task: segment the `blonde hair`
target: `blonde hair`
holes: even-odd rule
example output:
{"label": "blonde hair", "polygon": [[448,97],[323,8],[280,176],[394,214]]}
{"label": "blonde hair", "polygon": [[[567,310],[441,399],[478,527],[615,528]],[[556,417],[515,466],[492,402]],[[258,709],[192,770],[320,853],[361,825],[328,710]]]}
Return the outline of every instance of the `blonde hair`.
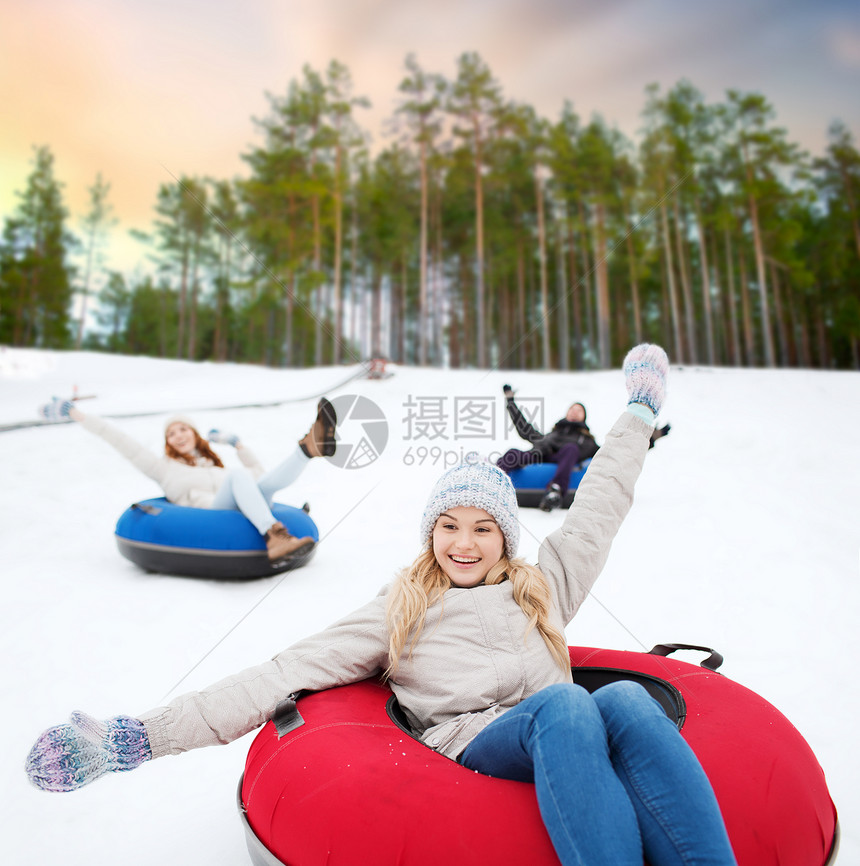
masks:
{"label": "blonde hair", "polygon": [[[384,674],[386,679],[394,674],[411,635],[409,655],[419,639],[425,623],[427,610],[434,603],[441,602],[444,594],[453,584],[438,563],[431,547],[427,547],[409,567],[402,570],[395,580],[388,596],[386,617],[389,633],[389,665]],[[540,570],[517,558],[511,559],[503,557],[490,569],[484,581],[485,585],[495,585],[507,579],[511,581],[514,599],[528,618],[526,634],[536,627],[555,660],[562,669],[570,668],[568,647],[563,633],[550,623],[551,594],[548,583]]]}

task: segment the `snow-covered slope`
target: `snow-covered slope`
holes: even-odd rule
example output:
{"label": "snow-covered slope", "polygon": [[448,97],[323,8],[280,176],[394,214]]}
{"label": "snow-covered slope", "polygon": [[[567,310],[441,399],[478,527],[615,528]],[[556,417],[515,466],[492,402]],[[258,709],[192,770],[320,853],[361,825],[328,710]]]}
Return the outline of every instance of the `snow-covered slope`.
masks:
{"label": "snow-covered slope", "polygon": [[[270,467],[308,429],[318,395],[364,395],[380,407],[388,423],[389,440],[380,458],[362,469],[342,469],[318,459],[279,500],[298,505],[309,500],[324,543],[306,568],[258,581],[227,583],[146,574],[119,556],[112,535],[115,520],[132,501],[160,494],[154,484],[76,424],[0,432],[0,517],[4,682],[2,728],[3,816],[0,861],[12,864],[239,864],[248,862],[234,800],[250,739],[146,765],[134,773],[105,779],[72,795],[47,795],[29,786],[22,769],[25,755],[39,732],[79,708],[100,717],[144,711],[175,695],[262,660],[362,603],[418,552],[417,526],[426,496],[438,473],[471,449],[487,455],[518,444],[504,423],[501,385],[510,381],[521,398],[543,398],[547,428],[576,399],[588,407],[588,422],[600,442],[625,404],[620,371],[578,374],[397,369],[389,380],[343,382],[358,367],[291,370],[9,349],[0,351],[0,426],[34,420],[37,404],[77,388],[84,411],[126,416],[115,423],[157,451],[165,417],[180,409],[192,414],[203,432],[213,426],[236,431]],[[672,433],[649,453],[633,511],[622,528],[602,578],[567,633],[570,643],[640,650],[666,640],[711,645],[727,657],[721,672],[762,694],[788,716],[810,742],[826,772],[844,831],[840,864],[860,863],[860,762],[852,731],[860,702],[854,668],[860,655],[858,557],[860,550],[860,376],[850,373],[674,368],[662,420],[672,421]],[[562,517],[524,509],[521,553],[534,561],[541,540]],[[220,407],[279,402],[283,405],[238,409]]]}

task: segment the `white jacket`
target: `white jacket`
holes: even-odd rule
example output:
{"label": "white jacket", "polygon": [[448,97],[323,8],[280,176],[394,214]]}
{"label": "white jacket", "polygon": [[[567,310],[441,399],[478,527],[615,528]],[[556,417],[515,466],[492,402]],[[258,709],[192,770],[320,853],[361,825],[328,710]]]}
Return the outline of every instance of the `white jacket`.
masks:
{"label": "white jacket", "polygon": [[[79,423],[90,432],[101,437],[127,459],[137,468],[160,486],[168,500],[177,505],[207,509],[212,507],[213,498],[223,482],[226,470],[213,464],[208,458],[197,455],[197,465],[191,466],[166,456],[153,454],[135,440],[100,417],[82,414]],[[263,472],[263,468],[253,453],[245,446],[237,450],[240,461],[258,478]]]}
{"label": "white jacket", "polygon": [[[390,685],[413,728],[428,746],[455,759],[481,729],[498,716],[547,685],[571,681],[570,671],[558,667],[537,629],[526,634],[527,618],[514,600],[509,580],[496,585],[448,589],[441,602],[429,607],[423,632],[410,657],[403,656]],[[320,690],[379,675],[388,665],[388,632],[385,619],[386,590],[372,601],[325,630],[290,647],[267,662],[227,678],[202,691],[186,694],[139,717],[146,727],[154,757],[232,741],[266,722],[283,699],[299,690]],[[560,630],[569,623],[602,570],[615,535],[632,503],[634,486],[648,449],[652,427],[631,413],[624,413],[609,433],[605,444],[593,459],[562,526],[546,538],[540,549],[539,564],[551,587],[554,603],[551,620]]]}

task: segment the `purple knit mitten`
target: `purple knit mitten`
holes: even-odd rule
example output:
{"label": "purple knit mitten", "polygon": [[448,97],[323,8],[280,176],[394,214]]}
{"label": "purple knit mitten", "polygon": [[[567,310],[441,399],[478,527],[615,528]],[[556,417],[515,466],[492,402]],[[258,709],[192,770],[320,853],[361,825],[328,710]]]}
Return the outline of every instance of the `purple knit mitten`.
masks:
{"label": "purple knit mitten", "polygon": [[73,712],[69,723],[50,728],[39,737],[28,755],[25,768],[28,777],[35,786],[45,791],[64,792],[75,790],[95,780],[106,773],[132,770],[152,757],[148,738],[144,725],[138,720],[123,715],[101,722],[81,712]]}
{"label": "purple knit mitten", "polygon": [[666,353],[659,345],[643,343],[632,348],[624,359],[623,367],[630,404],[642,404],[651,409],[655,416],[659,414],[665,397],[665,388],[669,365],[669,361]]}

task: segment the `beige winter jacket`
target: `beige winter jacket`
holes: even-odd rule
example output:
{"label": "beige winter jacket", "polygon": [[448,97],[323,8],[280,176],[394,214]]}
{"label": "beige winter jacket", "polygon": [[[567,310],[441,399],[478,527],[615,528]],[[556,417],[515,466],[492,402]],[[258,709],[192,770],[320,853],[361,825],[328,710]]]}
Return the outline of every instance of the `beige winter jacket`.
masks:
{"label": "beige winter jacket", "polygon": [[[513,598],[510,581],[494,585],[451,589],[429,610],[421,637],[409,658],[403,658],[390,685],[413,727],[428,746],[454,759],[490,721],[546,686],[571,680],[570,671],[559,669],[536,629],[526,634],[527,619]],[[288,648],[270,661],[227,678],[201,692],[187,694],[140,716],[146,727],[154,758],[233,740],[266,722],[283,699],[300,690],[320,690],[379,675],[388,665],[388,635],[385,621],[386,589],[375,599],[325,630]],[[561,630],[571,620],[605,564],[613,538],[632,504],[634,484],[640,473],[653,427],[627,412],[616,423],[589,467],[563,525],[543,541],[538,562],[553,591],[553,622]]]}
{"label": "beige winter jacket", "polygon": [[[167,499],[176,505],[210,509],[216,493],[223,482],[225,469],[212,464],[211,460],[202,456],[197,457],[197,465],[193,466],[182,463],[165,455],[157,455],[146,449],[135,440],[100,417],[82,414],[79,422],[86,429],[103,439],[125,457],[138,469],[157,483],[162,489]],[[236,451],[240,460],[257,479],[264,470],[254,454],[245,446]]]}

